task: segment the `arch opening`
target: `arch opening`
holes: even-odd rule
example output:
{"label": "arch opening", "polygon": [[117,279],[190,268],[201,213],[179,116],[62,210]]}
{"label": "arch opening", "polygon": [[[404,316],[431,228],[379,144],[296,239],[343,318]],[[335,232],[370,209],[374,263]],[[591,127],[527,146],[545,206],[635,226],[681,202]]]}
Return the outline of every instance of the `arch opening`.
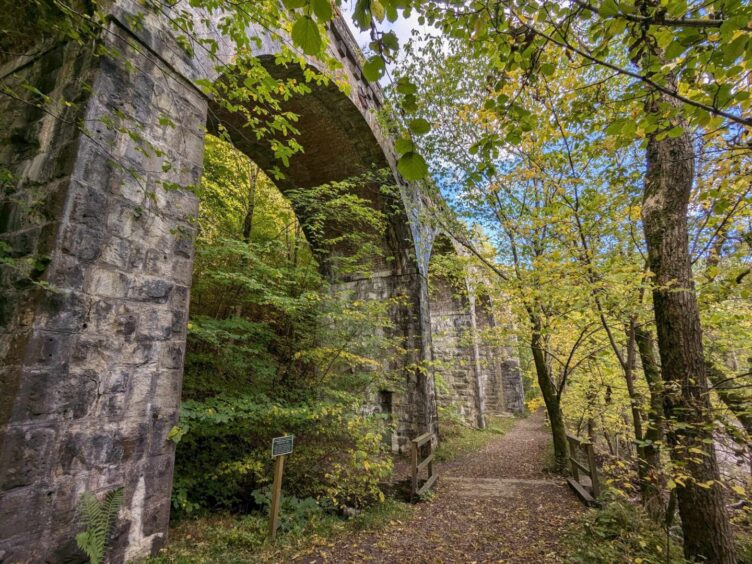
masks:
{"label": "arch opening", "polygon": [[[333,82],[308,81],[309,93],[289,96],[277,111],[295,114],[296,140],[303,149],[289,157],[289,166],[280,167],[270,138],[257,139],[248,134],[242,112],[230,112],[216,104],[209,103],[207,126],[209,132],[222,132],[236,148],[266,171],[290,202],[311,246],[322,274],[332,286],[332,291],[355,302],[366,301],[388,303],[392,326],[378,332],[379,336],[398,341],[402,353],[401,358],[389,362],[389,370],[402,373],[402,384],[381,391],[395,393],[393,416],[395,428],[393,448],[403,448],[409,436],[425,429],[431,424],[433,396],[428,381],[413,368],[424,359],[426,320],[422,320],[423,281],[418,273],[415,248],[404,201],[390,167],[383,144],[374,128],[371,110],[362,104],[358,105]],[[358,198],[383,218],[384,228],[378,233],[371,231],[371,246],[365,246],[344,235],[349,226],[342,221],[321,225],[316,222],[317,202],[322,194],[333,189],[344,197]],[[306,72],[298,66],[276,64],[274,56],[259,56],[259,60],[273,78],[282,82],[306,80]],[[376,407],[380,402],[375,394],[370,401]],[[337,243],[320,245],[322,238]],[[283,142],[290,138],[280,135],[275,140]],[[282,169],[283,177],[275,178],[278,168]]]}
{"label": "arch opening", "polygon": [[[348,98],[333,85],[311,84],[311,93],[291,97],[279,111],[295,113],[301,152],[291,156],[283,177],[272,178],[279,164],[269,139],[252,139],[244,129],[245,115],[210,105],[203,178],[199,195],[201,201],[183,395],[184,413],[233,410],[236,403],[282,406],[278,418],[268,417],[254,428],[251,415],[238,417],[228,424],[202,416],[207,432],[191,427],[189,415],[177,452],[173,501],[188,512],[196,505],[246,507],[255,503],[249,495],[261,483],[256,463],[266,464],[266,440],[292,425],[300,443],[298,462],[288,469],[291,490],[301,497],[319,495],[306,484],[326,484],[325,475],[335,474],[327,461],[312,464],[306,452],[314,442],[327,460],[336,456],[337,444],[327,446],[320,429],[283,423],[290,410],[334,400],[329,391],[361,395],[357,418],[382,420],[381,436],[393,451],[400,448],[415,425],[408,369],[421,341],[416,269],[406,214],[382,150],[364,117]],[[228,492],[217,493],[201,477],[212,473],[219,457],[229,480]],[[279,80],[304,79],[299,69],[272,68]],[[361,439],[345,433],[328,429],[344,445]],[[275,278],[280,271],[285,282],[281,288]],[[322,474],[317,480],[308,479],[313,471]],[[326,418],[317,424],[327,430]]]}

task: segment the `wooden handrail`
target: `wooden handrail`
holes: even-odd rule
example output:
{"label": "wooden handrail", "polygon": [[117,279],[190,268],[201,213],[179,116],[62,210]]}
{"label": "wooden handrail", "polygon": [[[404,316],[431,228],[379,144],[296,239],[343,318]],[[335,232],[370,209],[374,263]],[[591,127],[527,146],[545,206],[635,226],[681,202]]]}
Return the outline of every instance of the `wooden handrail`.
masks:
{"label": "wooden handrail", "polygon": [[[570,484],[583,501],[589,505],[597,504],[596,500],[601,494],[600,482],[594,452],[593,442],[585,441],[573,435],[567,434],[567,438],[569,445],[569,459],[571,466],[573,478],[568,480]],[[580,480],[580,471],[590,478],[589,492],[587,486],[582,484]],[[587,464],[581,463],[577,457],[578,452],[583,452],[587,459]]]}
{"label": "wooden handrail", "polygon": [[432,439],[434,433],[428,432],[412,440],[413,443],[418,446],[421,446],[427,442]]}
{"label": "wooden handrail", "polygon": [[579,446],[580,446],[584,447],[585,445],[592,444],[590,441],[586,441],[574,435],[568,434],[566,435],[568,440],[575,443]]}
{"label": "wooden handrail", "polygon": [[431,454],[429,456],[420,463],[418,465],[416,470],[420,471],[427,467],[434,460],[434,456],[435,455]]}
{"label": "wooden handrail", "polygon": [[[435,434],[428,432],[412,440],[412,450],[411,454],[412,462],[412,484],[411,493],[413,498],[418,497],[429,491],[437,478],[437,474],[434,473],[433,466],[434,455],[433,451],[435,440]],[[421,487],[419,487],[419,472],[424,469],[428,469],[428,477]],[[421,446],[428,444],[428,454],[421,460],[419,460]]]}

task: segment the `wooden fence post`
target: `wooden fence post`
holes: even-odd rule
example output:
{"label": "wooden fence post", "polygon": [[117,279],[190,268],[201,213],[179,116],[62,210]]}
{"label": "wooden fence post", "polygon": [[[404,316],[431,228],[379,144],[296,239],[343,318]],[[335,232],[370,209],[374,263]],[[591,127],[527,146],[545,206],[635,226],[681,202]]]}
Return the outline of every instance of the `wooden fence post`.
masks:
{"label": "wooden fence post", "polygon": [[572,473],[574,479],[579,482],[579,470],[576,464],[576,460],[578,451],[578,446],[574,440],[568,436],[567,437],[569,444],[569,456]]}
{"label": "wooden fence post", "polygon": [[411,442],[412,448],[411,452],[412,462],[411,466],[412,468],[411,498],[416,495],[418,488],[418,471],[417,469],[419,456],[418,455],[419,447],[415,442]]}
{"label": "wooden fence post", "polygon": [[270,512],[269,529],[268,533],[271,540],[275,539],[279,521],[279,511],[281,503],[281,490],[285,455],[275,457],[274,476]]}
{"label": "wooden fence post", "polygon": [[[433,433],[428,432],[412,440],[412,461],[411,499],[418,497],[429,491],[432,486],[436,481],[437,477],[433,470],[433,461],[434,455],[433,442],[436,437]],[[419,488],[419,474],[422,469],[427,469],[428,475],[426,482]],[[428,454],[424,459],[420,451],[424,444],[428,444]]]}
{"label": "wooden fence post", "polygon": [[593,497],[597,499],[600,495],[600,486],[594,452],[594,448],[592,443],[587,443],[587,451],[588,463],[590,470],[590,475],[592,486]]}

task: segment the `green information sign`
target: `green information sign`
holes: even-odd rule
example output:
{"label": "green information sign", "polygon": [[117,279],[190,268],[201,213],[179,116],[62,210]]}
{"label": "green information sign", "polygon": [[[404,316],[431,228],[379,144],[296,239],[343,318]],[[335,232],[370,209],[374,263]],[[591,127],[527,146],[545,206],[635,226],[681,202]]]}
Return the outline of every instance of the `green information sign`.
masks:
{"label": "green information sign", "polygon": [[289,435],[287,436],[273,438],[272,445],[272,457],[274,458],[279,456],[291,454],[293,451],[293,445],[294,435]]}

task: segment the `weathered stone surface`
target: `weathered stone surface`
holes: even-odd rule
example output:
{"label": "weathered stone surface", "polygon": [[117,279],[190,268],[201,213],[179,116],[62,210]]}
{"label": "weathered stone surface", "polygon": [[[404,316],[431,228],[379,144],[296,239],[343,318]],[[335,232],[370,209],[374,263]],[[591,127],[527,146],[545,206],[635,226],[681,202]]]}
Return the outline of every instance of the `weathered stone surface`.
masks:
{"label": "weathered stone surface", "polygon": [[[436,376],[439,380],[437,397],[440,405],[455,411],[469,423],[480,426],[485,425],[485,416],[508,412],[519,414],[524,413],[524,393],[516,348],[517,344],[511,326],[505,333],[505,345],[498,346],[499,333],[493,305],[486,297],[477,297],[476,288],[485,281],[475,272],[471,270],[466,280],[460,282],[434,273],[431,278],[430,312],[433,354],[436,365]],[[433,252],[439,255],[456,252],[451,242],[445,237],[439,236],[435,242]]]}
{"label": "weathered stone surface", "polygon": [[[138,172],[155,164],[143,161],[135,140],[100,121],[117,110],[156,125],[157,112],[165,116],[171,109],[153,107],[156,82],[205,111],[206,103],[188,81],[166,75],[156,60],[128,47],[116,25],[105,36],[125,56],[119,62],[93,58],[87,48],[65,45],[46,52],[5,79],[17,83],[45,84],[51,95],[77,88],[88,91],[62,120],[26,108],[24,103],[2,98],[2,116],[13,116],[24,137],[3,130],[2,164],[16,174],[15,199],[34,203],[21,209],[9,205],[0,238],[10,243],[18,257],[47,256],[43,278],[55,287],[54,292],[38,290],[6,270],[2,272],[3,320],[0,337],[3,370],[2,449],[0,456],[0,559],[9,562],[59,561],[77,553],[75,508],[82,491],[102,492],[122,485],[131,500],[144,476],[143,504],[126,508],[143,527],[128,526],[127,544],[114,546],[113,561],[123,560],[127,547],[132,555],[148,553],[164,536],[169,512],[172,448],[165,437],[177,418],[185,334],[181,326],[187,309],[192,239],[177,235],[175,228],[184,225],[188,234],[198,206],[194,195],[179,191],[164,192],[154,178],[142,174],[139,181],[111,161],[127,162]],[[199,180],[203,157],[201,144],[159,143],[165,161],[193,164],[177,168],[174,178],[166,171],[159,181],[194,183]],[[206,117],[174,108],[170,118],[181,128],[200,136]],[[74,125],[83,117],[91,132],[83,135]],[[162,195],[156,204],[146,195],[149,190]],[[25,527],[9,527],[12,521],[24,521]],[[139,70],[125,68],[126,60]]]}

